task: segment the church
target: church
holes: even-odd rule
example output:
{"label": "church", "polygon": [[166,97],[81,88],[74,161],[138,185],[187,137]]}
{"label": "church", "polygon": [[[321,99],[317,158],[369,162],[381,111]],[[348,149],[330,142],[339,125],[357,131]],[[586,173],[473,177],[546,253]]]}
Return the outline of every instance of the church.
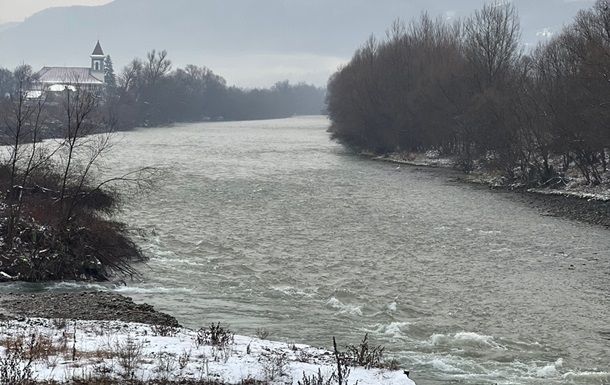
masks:
{"label": "church", "polygon": [[41,91],[45,90],[52,91],[62,91],[69,89],[83,88],[94,91],[103,91],[105,84],[105,69],[104,64],[105,56],[99,41],[98,41],[90,57],[91,61],[90,67],[44,67],[36,74],[37,82],[37,88]]}

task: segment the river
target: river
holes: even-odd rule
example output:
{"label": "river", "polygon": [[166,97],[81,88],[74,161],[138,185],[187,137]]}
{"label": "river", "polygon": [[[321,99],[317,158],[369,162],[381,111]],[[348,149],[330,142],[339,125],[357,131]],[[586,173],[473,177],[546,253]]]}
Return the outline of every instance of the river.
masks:
{"label": "river", "polygon": [[175,316],[183,325],[196,328],[220,321],[239,334],[254,335],[259,327],[268,331],[270,339],[330,347],[334,335],[341,345],[359,342],[367,332],[372,343],[384,345],[386,357],[396,357],[419,385],[446,384],[610,384],[610,236],[605,229],[544,215],[507,195],[456,182],[451,171],[379,163],[360,157],[329,140],[328,121],[322,116],[251,122],[211,122],[144,129],[122,134],[107,163],[114,173],[143,165],[160,165],[167,171],[159,189],[127,205],[121,217],[132,227],[144,229],[149,235],[138,240],[152,259],[141,267],[145,279],[122,287],[106,286]]}

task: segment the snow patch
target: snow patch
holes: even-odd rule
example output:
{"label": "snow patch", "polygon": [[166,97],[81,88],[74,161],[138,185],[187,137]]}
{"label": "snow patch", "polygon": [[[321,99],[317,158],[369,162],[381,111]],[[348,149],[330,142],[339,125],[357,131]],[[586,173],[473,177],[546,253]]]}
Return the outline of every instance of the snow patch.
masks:
{"label": "snow patch", "polygon": [[[234,336],[234,342],[221,347],[198,343],[198,331],[182,328],[172,329],[170,333],[160,333],[160,327],[148,325],[115,321],[92,321],[68,320],[64,325],[56,320],[34,319],[12,320],[0,323],[0,340],[22,337],[28,340],[33,334],[58,344],[66,340],[68,347],[64,352],[50,353],[48,357],[34,361],[32,369],[39,381],[51,380],[64,381],[76,375],[90,374],[101,368],[114,368],[119,371],[122,364],[105,353],[119,347],[133,346],[140,356],[135,378],[147,381],[163,376],[170,379],[214,379],[234,384],[248,378],[266,380],[270,383],[295,384],[305,375],[310,376],[318,373],[331,374],[335,368],[334,356],[331,352],[305,345],[274,342],[246,336]],[[359,367],[350,369],[349,382],[364,385],[390,384],[397,385],[415,385],[401,370],[367,369]],[[282,365],[282,374],[275,372],[276,379],[269,379],[270,369],[274,366]],[[3,345],[0,349],[0,355],[7,354]],[[167,365],[168,359],[174,359],[175,365]]]}

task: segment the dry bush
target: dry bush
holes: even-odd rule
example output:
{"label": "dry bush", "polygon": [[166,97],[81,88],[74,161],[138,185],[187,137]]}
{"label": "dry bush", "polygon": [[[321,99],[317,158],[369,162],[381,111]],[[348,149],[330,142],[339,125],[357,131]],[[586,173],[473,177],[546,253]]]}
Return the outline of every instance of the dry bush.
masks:
{"label": "dry bush", "polygon": [[204,345],[208,345],[222,347],[234,343],[234,334],[227,328],[222,327],[220,321],[216,324],[212,323],[207,329],[203,328],[199,329],[197,333],[196,339],[196,343],[197,347]]}
{"label": "dry bush", "polygon": [[347,346],[347,360],[351,365],[362,366],[368,369],[373,368],[377,368],[382,366],[382,359],[384,347],[380,345],[372,348],[369,347],[368,338],[368,332],[364,337],[360,344],[356,346],[352,345]]}
{"label": "dry bush", "polygon": [[136,371],[143,362],[144,356],[144,342],[136,339],[130,336],[129,336],[122,342],[117,341],[114,347],[113,354],[118,364],[122,371],[120,374],[123,379],[132,382],[136,379]]}
{"label": "dry bush", "polygon": [[303,378],[297,381],[297,385],[334,385],[334,374],[327,378],[323,376],[319,368],[317,374],[312,375],[308,377],[303,371]]}
{"label": "dry bush", "polygon": [[259,339],[264,340],[269,336],[269,332],[265,328],[259,327],[261,328],[257,328],[255,334]]}
{"label": "dry bush", "polygon": [[4,348],[5,354],[16,353],[25,361],[48,361],[51,357],[65,354],[69,351],[68,344],[68,340],[64,332],[56,339],[49,335],[42,334],[37,331],[27,334],[20,334],[6,337],[0,340],[0,347]]}
{"label": "dry bush", "polygon": [[152,325],[151,329],[154,336],[169,337],[167,336],[172,337],[176,335],[178,333],[179,329],[168,325]]}
{"label": "dry bush", "polygon": [[262,353],[259,357],[258,361],[261,366],[262,370],[262,374],[265,381],[269,382],[273,382],[283,377],[288,374],[289,366],[289,361],[286,353]]}

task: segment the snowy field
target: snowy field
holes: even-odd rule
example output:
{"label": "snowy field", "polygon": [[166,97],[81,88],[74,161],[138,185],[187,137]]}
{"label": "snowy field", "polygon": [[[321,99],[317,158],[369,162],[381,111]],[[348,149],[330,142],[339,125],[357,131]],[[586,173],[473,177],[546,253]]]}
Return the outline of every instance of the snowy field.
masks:
{"label": "snowy field", "polygon": [[[325,381],[338,371],[333,352],[304,345],[274,342],[253,337],[235,336],[222,330],[222,326],[198,331],[182,328],[177,328],[111,321],[80,321],[31,318],[33,319],[2,321],[0,327],[0,375],[18,378],[29,377],[38,381],[52,380],[63,382],[74,379],[82,380],[103,378],[171,381],[180,379],[203,380],[217,380],[232,384],[247,380],[259,380],[271,384],[293,384],[323,377]],[[401,370],[366,369],[362,367],[349,367],[348,381],[343,380],[343,384],[376,385],[415,385]]]}

